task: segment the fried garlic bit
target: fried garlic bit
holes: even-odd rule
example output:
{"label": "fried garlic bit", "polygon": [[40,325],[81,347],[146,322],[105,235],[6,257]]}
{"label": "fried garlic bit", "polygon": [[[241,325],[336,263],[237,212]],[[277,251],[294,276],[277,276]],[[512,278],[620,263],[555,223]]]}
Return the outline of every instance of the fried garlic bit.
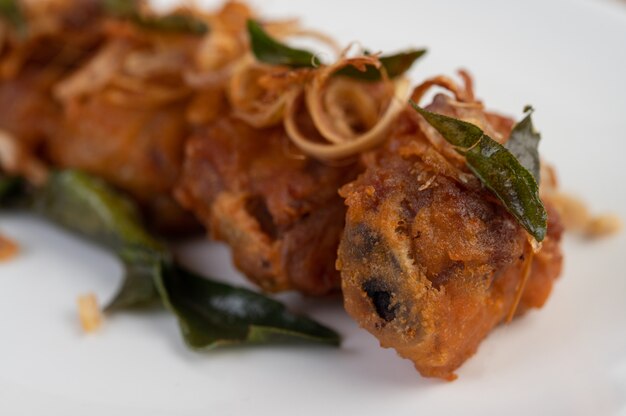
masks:
{"label": "fried garlic bit", "polygon": [[84,331],[88,333],[94,332],[100,328],[103,320],[101,311],[95,294],[91,293],[79,296],[77,300],[79,320]]}
{"label": "fried garlic bit", "polygon": [[8,238],[4,236],[0,235],[0,262],[8,261],[15,257],[19,251],[19,247],[17,243]]}

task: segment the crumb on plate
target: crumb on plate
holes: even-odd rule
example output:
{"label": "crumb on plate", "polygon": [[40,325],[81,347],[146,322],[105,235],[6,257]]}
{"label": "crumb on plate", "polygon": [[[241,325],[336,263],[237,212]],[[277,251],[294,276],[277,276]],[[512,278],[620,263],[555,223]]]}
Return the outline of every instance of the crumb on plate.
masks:
{"label": "crumb on plate", "polygon": [[0,234],[0,262],[9,261],[17,255],[19,251],[19,245],[14,241]]}
{"label": "crumb on plate", "polygon": [[78,312],[81,325],[84,331],[88,333],[98,330],[102,324],[102,314],[95,294],[89,293],[78,297],[77,301],[78,305]]}

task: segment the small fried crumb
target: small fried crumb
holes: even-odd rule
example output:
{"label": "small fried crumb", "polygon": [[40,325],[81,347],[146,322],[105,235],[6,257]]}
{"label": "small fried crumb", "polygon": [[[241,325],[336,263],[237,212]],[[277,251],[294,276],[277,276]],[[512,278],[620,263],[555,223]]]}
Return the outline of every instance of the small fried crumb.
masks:
{"label": "small fried crumb", "polygon": [[0,235],[0,262],[8,261],[15,257],[19,251],[19,247],[17,243],[4,236]]}
{"label": "small fried crumb", "polygon": [[78,312],[81,325],[84,331],[88,333],[98,330],[102,324],[102,314],[95,294],[91,293],[79,296],[77,300],[78,306]]}
{"label": "small fried crumb", "polygon": [[616,215],[612,214],[605,214],[592,218],[588,223],[585,230],[585,234],[589,237],[593,238],[607,236],[616,233],[620,231],[622,227],[622,222],[620,218]]}

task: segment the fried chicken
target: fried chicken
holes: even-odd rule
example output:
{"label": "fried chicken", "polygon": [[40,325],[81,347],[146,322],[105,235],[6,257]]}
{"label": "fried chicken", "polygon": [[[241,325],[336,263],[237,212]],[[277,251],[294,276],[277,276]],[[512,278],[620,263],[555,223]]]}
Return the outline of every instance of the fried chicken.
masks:
{"label": "fried chicken", "polygon": [[[342,188],[341,193],[348,207],[345,229],[339,249],[338,266],[341,272],[345,309],[363,327],[377,337],[383,347],[395,348],[400,355],[413,361],[417,370],[425,376],[453,379],[455,370],[476,351],[483,338],[512,312],[518,315],[544,304],[560,271],[562,259],[559,245],[562,230],[557,213],[547,204],[549,217],[548,234],[540,251],[534,255],[525,230],[470,173],[451,147],[434,137],[429,140],[426,135],[436,135],[410,108],[399,119],[385,148],[364,157],[367,169],[358,179]],[[444,96],[438,96],[428,109],[477,124],[496,139],[505,140],[510,133],[512,122],[500,116],[486,113],[479,108],[456,103]],[[524,287],[525,267],[531,267]],[[442,144],[438,150],[432,142]],[[516,296],[522,289],[521,300]]]}
{"label": "fried chicken", "polygon": [[137,28],[132,23],[111,21],[107,24],[107,39],[97,55],[76,72],[57,85],[55,92],[64,105],[60,125],[47,143],[48,157],[56,166],[79,169],[100,176],[133,196],[144,207],[149,223],[166,232],[186,231],[195,223],[173,200],[171,192],[182,164],[183,145],[190,132],[186,117],[186,108],[193,94],[183,81],[183,69],[192,63],[194,53],[200,41],[197,36],[182,34],[164,34]]}
{"label": "fried chicken", "polygon": [[182,179],[177,190],[178,201],[196,214],[211,231],[212,236],[231,245],[236,266],[265,290],[271,292],[293,289],[309,294],[320,295],[339,289],[339,275],[335,267],[336,252],[344,222],[345,208],[337,193],[338,188],[355,177],[358,167],[353,164],[334,167],[307,157],[289,154],[288,140],[282,127],[256,129],[228,115],[224,115],[190,139],[187,145]]}
{"label": "fried chicken", "polygon": [[24,11],[26,27],[19,30],[8,23],[0,21],[0,109],[0,129],[18,138],[23,146],[35,151],[45,139],[56,131],[61,110],[60,104],[53,99],[52,92],[54,85],[83,63],[94,52],[101,40],[100,25],[101,11],[96,1],[87,0],[59,1],[47,0],[30,4]]}

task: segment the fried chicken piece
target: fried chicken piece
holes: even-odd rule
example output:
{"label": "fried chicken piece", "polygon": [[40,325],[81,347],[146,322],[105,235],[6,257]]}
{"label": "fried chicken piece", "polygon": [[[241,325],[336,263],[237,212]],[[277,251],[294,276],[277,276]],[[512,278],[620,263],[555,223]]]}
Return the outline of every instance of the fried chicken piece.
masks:
{"label": "fried chicken piece", "polygon": [[[395,348],[402,357],[410,359],[422,375],[452,380],[456,369],[477,350],[479,344],[496,325],[506,319],[511,312],[520,315],[530,308],[538,308],[544,304],[561,269],[562,258],[559,246],[562,230],[557,213],[546,203],[549,216],[548,233],[540,251],[533,255],[526,232],[517,222],[454,156],[451,146],[436,149],[426,135],[434,132],[410,109],[400,117],[386,147],[365,157],[366,172],[340,191],[348,207],[345,230],[339,249],[338,265],[341,275],[345,306],[349,314],[363,327],[378,338],[383,347]],[[438,96],[430,110],[461,118],[479,125],[497,140],[509,137],[512,122],[500,116],[486,113],[477,107],[456,105],[444,96]],[[525,266],[531,267],[524,287]],[[521,289],[521,300],[516,296]]]}
{"label": "fried chicken piece", "polygon": [[263,289],[272,292],[294,289],[313,295],[320,295],[339,289],[339,275],[335,267],[336,252],[344,222],[345,208],[337,192],[338,188],[355,177],[358,168],[355,164],[333,167],[310,158],[289,154],[287,137],[282,127],[256,129],[228,115],[224,115],[188,141],[182,179],[176,193],[178,201],[196,214],[211,231],[213,237],[226,242],[231,246],[236,266]]}
{"label": "fried chicken piece", "polygon": [[170,233],[184,232],[195,226],[194,220],[175,203],[171,194],[182,164],[184,142],[191,132],[186,119],[186,108],[192,97],[192,90],[186,86],[183,77],[183,69],[190,66],[201,37],[185,34],[167,34],[140,29],[129,22],[110,21],[107,27],[107,42],[93,59],[57,86],[56,93],[64,104],[61,124],[48,143],[47,154],[56,166],[79,169],[99,176],[133,196],[144,209],[149,223],[162,231]]}
{"label": "fried chicken piece", "polygon": [[61,110],[59,104],[53,99],[52,89],[56,83],[82,63],[97,47],[101,39],[100,27],[101,11],[98,1],[86,0],[61,1],[57,0],[43,0],[39,2],[29,3],[24,12],[26,16],[26,32],[21,34],[6,22],[0,22],[0,78],[0,128],[18,138],[23,146],[33,151],[49,136],[56,130]]}

